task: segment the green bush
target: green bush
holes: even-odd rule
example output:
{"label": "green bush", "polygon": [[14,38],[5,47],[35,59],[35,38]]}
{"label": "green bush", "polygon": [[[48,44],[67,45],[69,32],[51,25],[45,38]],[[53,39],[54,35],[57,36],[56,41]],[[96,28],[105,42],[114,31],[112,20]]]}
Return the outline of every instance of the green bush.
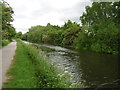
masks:
{"label": "green bush", "polygon": [[11,42],[8,40],[2,40],[2,46],[5,46],[9,44]]}
{"label": "green bush", "polygon": [[95,43],[91,45],[91,50],[98,52],[99,52],[101,51],[101,47],[99,43]]}

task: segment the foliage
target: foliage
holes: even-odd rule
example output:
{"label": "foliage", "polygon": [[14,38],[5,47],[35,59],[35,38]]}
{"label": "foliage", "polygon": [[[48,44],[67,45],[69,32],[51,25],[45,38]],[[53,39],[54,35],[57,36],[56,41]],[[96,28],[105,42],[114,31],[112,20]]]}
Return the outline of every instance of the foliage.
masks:
{"label": "foliage", "polygon": [[16,32],[15,38],[20,38],[21,40],[22,36],[22,32],[18,32],[17,34]]}
{"label": "foliage", "polygon": [[[2,17],[2,28],[0,30],[1,33],[2,33],[2,39],[8,39],[8,40],[11,40],[15,36],[16,33],[15,28],[11,25],[11,22],[13,22],[13,17],[12,16],[14,14],[14,12],[8,3],[4,1],[0,1],[0,8],[2,8],[0,12],[0,15],[3,15],[1,16]],[[2,30],[1,30],[2,29]]]}
{"label": "foliage", "polygon": [[31,42],[38,43],[46,43],[53,44],[57,45],[72,46],[73,44],[74,39],[77,37],[77,33],[80,31],[80,27],[79,24],[75,23],[76,22],[72,23],[69,19],[68,22],[64,25],[61,27],[53,25],[52,26],[49,22],[47,25],[48,26],[40,26],[40,25],[32,27],[28,30],[30,31],[25,34],[23,36],[22,34],[23,40],[27,40]]}
{"label": "foliage", "polygon": [[9,44],[11,42],[8,40],[2,40],[2,46],[5,46]]}
{"label": "foliage", "polygon": [[1,40],[0,43],[0,48],[1,48],[7,45],[12,41],[9,40]]}
{"label": "foliage", "polygon": [[68,88],[71,84],[71,82],[65,82],[66,80],[67,79],[63,78],[67,76],[61,77],[60,77],[56,71],[57,71],[55,67],[51,64],[50,63],[48,60],[48,58],[42,53],[43,52],[39,50],[41,49],[37,49],[37,48],[30,45],[27,45],[26,49],[30,58],[31,58],[31,63],[32,61],[33,66],[35,69],[35,74],[39,82],[36,84],[41,88]]}
{"label": "foliage", "polygon": [[73,41],[74,43],[75,38],[77,38],[77,35],[80,30],[80,28],[79,24],[75,23],[76,22],[72,23],[69,19],[68,22],[69,23],[65,23],[64,28],[66,28],[64,31],[63,35],[62,33],[63,38],[62,43],[63,45],[67,45],[68,47],[68,45],[73,46]]}
{"label": "foliage", "polygon": [[[119,53],[120,51],[120,47],[119,49],[120,43],[119,44],[120,38],[120,32],[119,27],[120,29],[120,24],[118,20],[119,18],[120,20],[119,14],[120,8],[120,2],[114,2],[116,3],[108,2],[94,2],[92,5],[92,7],[88,6],[86,8],[86,13],[83,13],[83,14],[80,18],[82,22],[83,26],[83,30],[80,32],[79,33],[78,38],[76,38],[76,48],[80,50],[83,49],[90,50],[98,52],[117,53]],[[85,30],[84,26],[88,27],[86,33],[86,28]]]}
{"label": "foliage", "polygon": [[27,33],[22,36],[24,37],[23,39],[31,42],[38,43],[47,43],[52,44],[65,46],[75,48],[78,50],[89,50],[98,52],[102,52],[111,53],[115,54],[120,52],[120,30],[119,31],[120,25],[120,2],[93,2],[91,8],[90,6],[86,6],[86,10],[82,15],[80,18],[82,24],[81,28],[80,25],[76,23],[69,20],[62,26],[55,26],[48,23],[47,26],[42,26],[38,25],[38,26],[31,27]]}

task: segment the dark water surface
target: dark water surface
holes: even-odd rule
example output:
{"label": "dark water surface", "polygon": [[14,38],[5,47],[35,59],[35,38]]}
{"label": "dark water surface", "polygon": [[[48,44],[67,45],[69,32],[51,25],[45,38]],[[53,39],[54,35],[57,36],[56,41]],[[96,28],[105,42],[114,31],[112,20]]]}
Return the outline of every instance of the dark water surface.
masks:
{"label": "dark water surface", "polygon": [[120,56],[118,55],[105,54],[89,52],[77,52],[72,50],[57,46],[49,45],[43,45],[37,44],[42,50],[49,58],[50,62],[59,68],[60,68],[60,71],[57,71],[62,74],[65,73],[69,73],[72,81],[72,83],[76,83],[80,82],[79,85],[80,88],[82,83],[82,87],[86,87],[101,88],[99,87],[108,88],[114,88],[119,87],[120,78],[119,69],[119,60]]}

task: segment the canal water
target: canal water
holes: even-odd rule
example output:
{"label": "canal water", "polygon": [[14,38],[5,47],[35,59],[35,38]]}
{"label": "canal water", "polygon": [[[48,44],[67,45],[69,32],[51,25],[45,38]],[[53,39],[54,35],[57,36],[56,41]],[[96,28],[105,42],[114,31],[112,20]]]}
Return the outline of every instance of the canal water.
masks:
{"label": "canal water", "polygon": [[81,88],[85,87],[96,88],[118,88],[120,83],[120,74],[119,70],[120,56],[118,55],[107,54],[90,52],[79,52],[65,48],[58,46],[49,45],[43,44],[33,44],[36,45],[43,51],[46,56],[48,56],[49,59],[52,65],[53,63],[58,69],[58,73],[59,71],[60,75],[65,74],[69,74],[71,79],[72,83],[78,83],[78,87]]}

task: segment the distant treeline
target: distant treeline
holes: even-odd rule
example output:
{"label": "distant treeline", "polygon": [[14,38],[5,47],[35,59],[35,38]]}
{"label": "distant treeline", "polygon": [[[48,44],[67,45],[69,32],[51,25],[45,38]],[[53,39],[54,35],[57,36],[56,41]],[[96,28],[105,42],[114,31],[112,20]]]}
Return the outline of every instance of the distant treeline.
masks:
{"label": "distant treeline", "polygon": [[90,6],[86,6],[86,11],[84,12],[80,18],[82,25],[81,27],[79,24],[78,24],[69,20],[62,26],[50,25],[52,24],[48,23],[47,26],[42,26],[40,25],[31,27],[29,30],[30,31],[26,33],[21,36],[22,39],[25,40],[35,43],[46,43],[70,47],[73,47],[74,49],[81,50],[88,50],[98,52],[112,53],[115,54],[120,52],[120,2],[93,2],[91,8]]}

